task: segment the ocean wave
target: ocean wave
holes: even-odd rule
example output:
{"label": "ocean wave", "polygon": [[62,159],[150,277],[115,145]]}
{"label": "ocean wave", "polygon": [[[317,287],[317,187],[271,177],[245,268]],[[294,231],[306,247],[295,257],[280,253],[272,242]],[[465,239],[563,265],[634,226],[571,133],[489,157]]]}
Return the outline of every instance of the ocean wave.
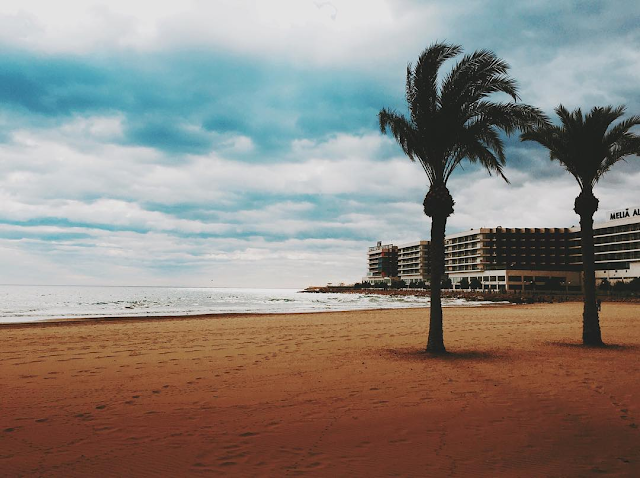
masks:
{"label": "ocean wave", "polygon": [[[0,286],[0,323],[30,322],[51,319],[84,317],[174,315],[238,313],[283,313],[398,308],[429,307],[429,298],[422,296],[389,296],[363,293],[355,294],[306,294],[294,289],[226,289],[204,288],[129,287],[14,286]],[[485,305],[489,302],[444,298],[443,307],[458,306],[475,307]]]}

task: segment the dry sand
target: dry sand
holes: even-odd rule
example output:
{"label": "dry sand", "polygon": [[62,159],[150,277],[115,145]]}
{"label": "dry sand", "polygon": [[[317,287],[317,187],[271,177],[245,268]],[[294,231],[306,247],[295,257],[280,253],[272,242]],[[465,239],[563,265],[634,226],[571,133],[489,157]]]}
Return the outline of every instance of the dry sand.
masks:
{"label": "dry sand", "polygon": [[602,315],[603,336],[613,347],[592,350],[578,346],[581,329],[580,303],[445,309],[445,339],[451,355],[438,359],[421,354],[427,335],[427,311],[418,309],[313,314],[148,320],[125,320],[0,327],[0,475],[83,476],[176,476],[195,474],[246,476],[283,476],[305,474],[316,476],[576,476],[599,474],[640,477],[640,305],[604,303]]}

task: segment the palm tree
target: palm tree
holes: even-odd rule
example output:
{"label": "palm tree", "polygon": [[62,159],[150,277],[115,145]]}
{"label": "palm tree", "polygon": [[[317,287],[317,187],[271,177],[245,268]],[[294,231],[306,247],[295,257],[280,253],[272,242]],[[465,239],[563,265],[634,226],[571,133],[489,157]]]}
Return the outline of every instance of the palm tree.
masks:
{"label": "palm tree", "polygon": [[549,124],[539,126],[523,133],[520,140],[537,142],[549,150],[551,160],[557,160],[574,176],[580,186],[581,192],[575,199],[574,210],[580,217],[584,296],[583,325],[583,344],[593,346],[603,346],[596,302],[595,265],[594,258],[593,216],[598,207],[598,200],[593,193],[593,188],[598,181],[614,164],[628,156],[640,154],[640,137],[628,131],[634,126],[640,124],[640,116],[633,116],[611,127],[612,123],[624,114],[625,107],[594,107],[584,118],[580,108],[570,112],[560,104],[555,110],[561,121],[561,126]]}
{"label": "palm tree", "polygon": [[[516,82],[506,74],[510,66],[490,51],[482,50],[463,56],[438,85],[439,69],[445,61],[462,53],[461,46],[435,43],[423,51],[414,67],[408,64],[406,80],[406,98],[410,115],[406,117],[384,107],[378,114],[381,132],[389,130],[409,158],[420,163],[427,175],[429,189],[423,203],[425,214],[432,218],[431,233],[431,292],[430,325],[427,352],[445,353],[442,328],[441,279],[444,269],[444,237],[447,219],[453,212],[454,201],[447,187],[447,181],[458,165],[465,159],[473,163],[479,163],[491,173],[496,173],[506,180],[502,170],[505,163],[504,147],[499,131],[510,134],[517,129],[524,129],[533,124],[544,124],[547,120],[539,110],[530,106],[514,103],[518,98]],[[487,96],[500,91],[512,97],[514,102],[498,103],[489,101]]]}

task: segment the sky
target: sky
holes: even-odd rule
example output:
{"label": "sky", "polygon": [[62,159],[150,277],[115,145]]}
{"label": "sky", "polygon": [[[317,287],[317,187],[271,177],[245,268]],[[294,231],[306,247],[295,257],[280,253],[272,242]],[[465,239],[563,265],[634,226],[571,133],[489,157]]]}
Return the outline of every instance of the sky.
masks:
{"label": "sky", "polygon": [[[462,45],[466,53],[486,47],[508,62],[520,88],[521,101],[539,107],[551,116],[556,105],[587,110],[596,105],[627,105],[628,114],[640,114],[640,4],[636,1],[463,1],[303,0],[59,1],[3,0],[0,4],[0,284],[147,285],[222,287],[299,287],[360,280],[366,273],[366,249],[380,240],[397,244],[430,237],[430,221],[421,210],[428,187],[426,176],[377,125],[377,112],[385,106],[405,113],[404,86],[406,68],[430,43],[444,41]],[[478,227],[569,227],[579,222],[572,209],[578,183],[536,143],[520,143],[517,136],[506,139],[509,184],[469,164],[453,174],[449,186],[456,204],[447,226],[448,234]],[[640,159],[635,156],[615,167],[594,189],[601,203],[595,222],[605,220],[604,211],[639,205]]]}

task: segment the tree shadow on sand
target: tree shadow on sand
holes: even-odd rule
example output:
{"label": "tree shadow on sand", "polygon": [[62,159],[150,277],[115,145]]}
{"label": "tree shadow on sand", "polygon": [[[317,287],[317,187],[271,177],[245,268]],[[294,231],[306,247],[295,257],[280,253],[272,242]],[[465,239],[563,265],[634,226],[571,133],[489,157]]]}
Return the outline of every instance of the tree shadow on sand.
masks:
{"label": "tree shadow on sand", "polygon": [[592,351],[602,350],[605,351],[619,351],[638,350],[640,347],[637,345],[609,344],[600,345],[594,346],[585,345],[581,342],[552,341],[548,341],[543,343],[549,346],[569,348],[572,349]]}
{"label": "tree shadow on sand", "polygon": [[461,361],[490,361],[504,359],[508,358],[506,351],[490,350],[455,350],[440,354],[436,354],[428,352],[423,348],[401,348],[399,349],[384,349],[384,354],[391,358],[402,360],[423,361],[448,361],[452,362]]}

